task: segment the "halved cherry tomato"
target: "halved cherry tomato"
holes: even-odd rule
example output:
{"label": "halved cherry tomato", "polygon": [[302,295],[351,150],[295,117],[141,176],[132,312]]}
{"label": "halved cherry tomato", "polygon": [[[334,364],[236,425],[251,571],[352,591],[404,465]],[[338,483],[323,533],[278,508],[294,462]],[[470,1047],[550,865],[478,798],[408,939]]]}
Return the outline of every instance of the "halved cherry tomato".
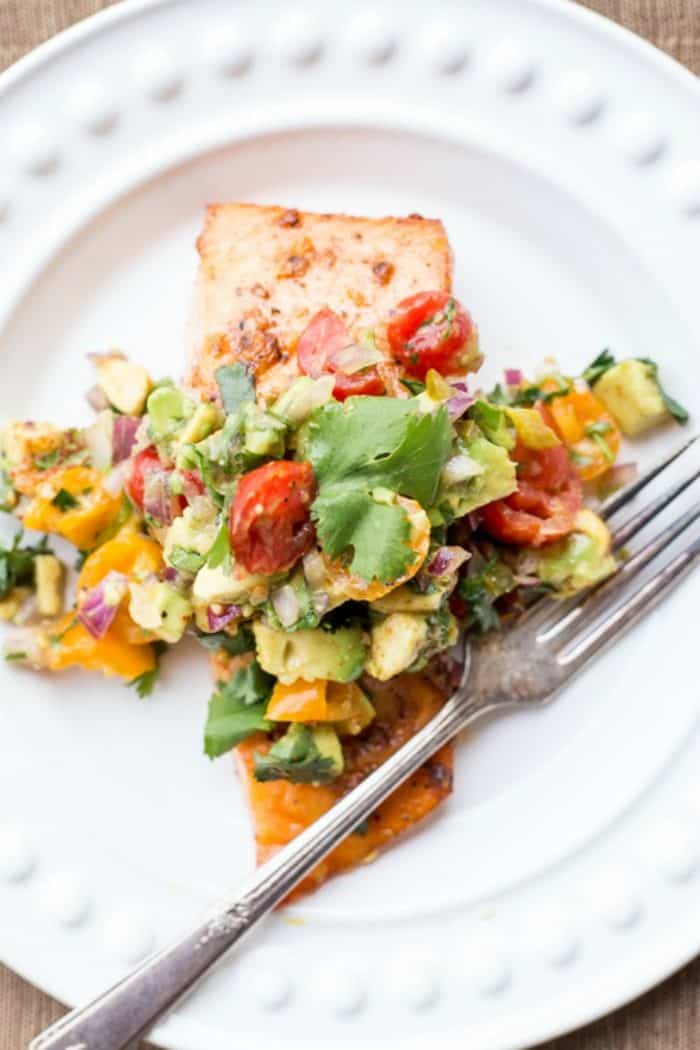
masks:
{"label": "halved cherry tomato", "polygon": [[387,326],[387,336],[393,356],[402,364],[408,374],[422,380],[432,368],[445,375],[465,370],[478,354],[478,339],[476,327],[470,315],[452,295],[442,291],[428,291],[412,295],[399,303]]}
{"label": "halved cherry tomato", "polygon": [[[567,394],[553,399],[543,407],[543,414],[548,424],[554,429],[570,450],[579,477],[585,481],[590,481],[606,472],[612,464],[619,450],[621,439],[619,428],[610,414],[590,390],[583,386],[575,386]],[[556,390],[557,385],[553,379],[542,383],[542,390]]]}
{"label": "halved cherry tomato", "polygon": [[[150,446],[137,454],[133,459],[131,467],[131,472],[125,483],[125,488],[132,501],[140,511],[144,511],[144,495],[147,474],[152,470],[171,472],[163,466],[155,447]],[[190,488],[190,495],[202,495],[206,490],[204,484],[196,473],[184,470],[183,475]],[[174,495],[172,501],[172,511],[174,517],[182,513],[191,500],[185,495]]]}
{"label": "halved cherry tomato", "polygon": [[311,320],[299,339],[297,345],[297,360],[302,371],[313,378],[331,373],[335,375],[334,397],[343,402],[347,397],[360,395],[377,396],[384,394],[385,386],[376,367],[370,366],[358,372],[350,374],[344,372],[334,365],[332,358],[334,354],[350,345],[352,340],[342,319],[333,311],[328,308],[322,308]]}
{"label": "halved cherry tomato", "polygon": [[288,569],[308,550],[314,540],[314,528],[310,518],[310,506],[316,490],[311,463],[281,460],[268,463],[245,475],[240,482],[231,506],[230,519],[230,532],[231,546],[236,559],[248,572],[270,574]]}
{"label": "halved cherry tomato", "polygon": [[139,510],[143,511],[145,481],[147,473],[153,469],[163,469],[156,447],[150,446],[137,454],[132,460],[130,474],[125,484],[128,495]]}
{"label": "halved cherry tomato", "polygon": [[563,538],[573,532],[576,515],[582,503],[581,484],[570,462],[564,445],[542,450],[530,450],[518,443],[513,455],[519,464],[517,491],[504,499],[496,501],[481,508],[480,515],[482,527],[495,539],[512,545],[539,547]]}

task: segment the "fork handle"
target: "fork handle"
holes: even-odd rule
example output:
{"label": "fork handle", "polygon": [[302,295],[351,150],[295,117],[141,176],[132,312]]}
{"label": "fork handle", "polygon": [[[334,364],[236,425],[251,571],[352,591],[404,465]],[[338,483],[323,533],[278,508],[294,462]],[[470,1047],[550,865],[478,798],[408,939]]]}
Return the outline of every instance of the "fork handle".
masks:
{"label": "fork handle", "polygon": [[392,756],[319,819],[278,852],[245,881],[237,893],[175,943],[151,957],[87,1006],[72,1011],[33,1040],[28,1050],[123,1050],[152,1026],[176,1001],[201,979],[211,966],[267,913],[271,910],[317,863],[363,821],[398,786],[462,728],[488,709],[483,703],[466,701],[457,695],[447,702],[431,721]]}

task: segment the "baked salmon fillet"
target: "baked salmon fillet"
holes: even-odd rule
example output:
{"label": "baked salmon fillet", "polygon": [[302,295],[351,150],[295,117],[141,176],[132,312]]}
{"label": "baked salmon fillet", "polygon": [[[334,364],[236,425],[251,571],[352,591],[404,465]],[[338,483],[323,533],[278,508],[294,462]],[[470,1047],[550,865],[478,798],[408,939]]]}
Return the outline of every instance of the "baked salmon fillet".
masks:
{"label": "baked salmon fillet", "polygon": [[[200,260],[190,334],[191,354],[189,383],[213,400],[219,395],[214,373],[222,365],[243,361],[255,376],[258,395],[277,396],[298,374],[295,355],[296,342],[314,313],[327,306],[342,317],[351,335],[381,322],[401,299],[424,289],[451,291],[451,254],[443,223],[418,216],[372,219],[235,203],[208,206],[203,231],[197,242]],[[257,782],[253,775],[253,753],[268,750],[272,742],[261,735],[247,739],[233,752],[252,817],[258,862],[263,862],[330,808],[344,794],[377,767],[433,716],[443,702],[443,695],[425,676],[404,674],[372,692],[377,717],[359,736],[344,739],[345,772],[331,784],[317,785],[284,781]],[[449,744],[374,811],[366,825],[347,838],[294,890],[291,900],[318,887],[331,876],[372,859],[379,850],[416,825],[450,795],[452,788],[453,750]],[[223,653],[213,658],[214,677],[222,681],[240,665],[240,657],[230,662]]]}
{"label": "baked salmon fillet", "polygon": [[306,212],[272,206],[233,203],[207,206],[203,230],[197,242],[200,259],[188,340],[191,355],[189,382],[212,400],[219,395],[214,373],[219,366],[237,361],[247,361],[258,382],[258,390],[271,398],[279,394],[297,374],[294,350],[299,336],[313,315],[326,306],[341,316],[351,336],[382,321],[401,299],[425,289],[451,291],[452,255],[442,222],[413,215],[401,218],[366,218]]}

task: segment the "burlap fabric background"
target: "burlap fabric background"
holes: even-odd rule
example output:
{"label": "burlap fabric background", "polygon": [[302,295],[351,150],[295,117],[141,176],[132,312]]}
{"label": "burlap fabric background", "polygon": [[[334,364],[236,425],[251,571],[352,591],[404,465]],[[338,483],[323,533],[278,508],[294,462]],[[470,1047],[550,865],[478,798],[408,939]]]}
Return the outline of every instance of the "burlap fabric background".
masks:
{"label": "burlap fabric background", "polygon": [[[547,1044],[540,1050],[700,1050],[700,963],[699,959],[683,971],[631,1005],[580,1031]],[[700,75],[700,0],[585,0],[585,5],[621,23],[668,52]],[[115,0],[0,0],[0,69],[10,64],[39,43],[75,22],[111,4]],[[29,1039],[62,1014],[63,1007],[0,966],[0,1050],[23,1050]]]}

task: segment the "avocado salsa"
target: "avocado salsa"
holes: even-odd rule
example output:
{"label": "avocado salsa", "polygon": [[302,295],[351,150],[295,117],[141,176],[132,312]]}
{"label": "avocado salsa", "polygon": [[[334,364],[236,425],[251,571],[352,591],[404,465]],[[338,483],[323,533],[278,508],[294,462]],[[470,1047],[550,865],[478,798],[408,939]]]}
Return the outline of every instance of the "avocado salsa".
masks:
{"label": "avocado salsa", "polygon": [[488,393],[474,379],[482,360],[475,323],[453,296],[431,291],[400,303],[392,317],[354,342],[339,335],[340,320],[327,308],[316,314],[299,338],[297,374],[280,395],[265,401],[248,366],[241,360],[218,367],[216,401],[166,380],[154,383],[145,369],[116,353],[99,356],[90,400],[98,413],[91,427],[62,430],[50,424],[11,422],[4,427],[0,448],[0,506],[32,531],[66,538],[78,550],[76,599],[64,609],[66,568],[44,541],[15,542],[0,550],[0,616],[10,624],[5,659],[49,672],[75,666],[122,676],[145,697],[154,686],[162,653],[189,632],[216,654],[222,671],[210,702],[204,732],[204,753],[217,758],[251,737],[267,742],[254,753],[254,779],[322,785],[342,776],[346,743],[368,731],[375,718],[375,691],[401,674],[421,672],[444,683],[461,633],[490,631],[537,592],[564,597],[603,579],[616,569],[607,528],[594,509],[597,494],[631,481],[632,466],[615,466],[623,435],[636,436],[670,419],[686,423],[688,413],[661,388],[655,363],[633,358],[617,363],[607,350],[575,379],[551,365],[530,381],[514,368]]}

